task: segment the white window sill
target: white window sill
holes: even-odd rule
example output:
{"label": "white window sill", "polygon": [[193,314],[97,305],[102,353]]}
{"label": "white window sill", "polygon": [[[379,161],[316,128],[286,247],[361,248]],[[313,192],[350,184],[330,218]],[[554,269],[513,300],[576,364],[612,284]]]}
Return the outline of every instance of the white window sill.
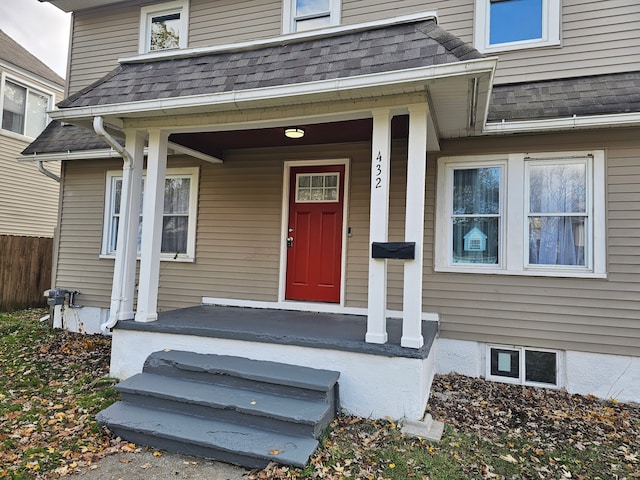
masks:
{"label": "white window sill", "polygon": [[[166,262],[189,263],[195,263],[195,258],[191,256],[181,255],[176,256],[174,255],[163,254],[160,258],[160,262]],[[100,254],[99,257],[101,259],[108,259],[115,260],[115,254]],[[138,256],[136,261],[140,261],[140,256]]]}
{"label": "white window sill", "polygon": [[561,40],[527,40],[525,41],[511,42],[485,46],[476,45],[476,47],[482,54],[495,54],[528,49],[555,47],[561,47]]}
{"label": "white window sill", "polygon": [[607,279],[607,273],[596,273],[591,271],[558,269],[550,270],[534,269],[510,270],[495,268],[490,268],[476,267],[465,265],[464,267],[456,266],[434,267],[434,272],[451,273],[478,274],[505,275],[520,276],[554,277],[567,278],[588,278]]}
{"label": "white window sill", "polygon": [[0,129],[0,133],[5,136],[18,140],[25,142],[32,143],[35,138],[18,133],[8,130],[4,129]]}

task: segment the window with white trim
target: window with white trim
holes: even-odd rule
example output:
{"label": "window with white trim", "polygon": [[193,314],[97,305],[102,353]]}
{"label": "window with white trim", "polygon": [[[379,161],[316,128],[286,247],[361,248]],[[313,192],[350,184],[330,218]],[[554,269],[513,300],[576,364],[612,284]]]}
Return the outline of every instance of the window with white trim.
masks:
{"label": "window with white trim", "polygon": [[606,277],[604,182],[604,151],[532,154],[512,154],[501,156],[456,157],[440,158],[438,166],[438,201],[435,270],[440,271],[578,277]]}
{"label": "window with white trim", "polygon": [[475,47],[482,52],[493,52],[536,47],[556,45],[560,45],[560,37],[561,9],[560,0],[476,0],[475,32]]}
{"label": "window with white trim", "polygon": [[45,128],[49,120],[47,111],[51,109],[52,95],[39,91],[17,81],[3,77],[2,92],[2,129],[11,132],[33,138],[37,137]]}
{"label": "window with white trim", "polygon": [[521,347],[501,346],[489,345],[487,347],[486,378],[491,380],[535,386],[560,387],[560,357],[559,352],[550,350]]}
{"label": "window with white trim", "polygon": [[165,50],[183,48],[187,47],[189,17],[188,4],[188,0],[178,0],[176,1],[142,7],[141,9],[140,30],[139,53],[146,53]]}
{"label": "window with white trim", "polygon": [[318,29],[340,24],[341,0],[284,0],[283,15],[283,33],[290,33]]}
{"label": "window with white trim", "polygon": [[[198,168],[167,169],[165,184],[161,253],[161,259],[184,260],[190,260],[194,258],[195,250],[195,230],[197,214],[198,174]],[[120,221],[120,205],[122,182],[122,172],[108,172],[105,199],[106,204],[104,225],[103,256],[114,256],[117,248],[117,238]],[[138,230],[138,253],[140,248],[143,217],[141,212]],[[144,175],[143,177],[143,192],[144,190]],[[141,201],[145,200],[141,195]]]}

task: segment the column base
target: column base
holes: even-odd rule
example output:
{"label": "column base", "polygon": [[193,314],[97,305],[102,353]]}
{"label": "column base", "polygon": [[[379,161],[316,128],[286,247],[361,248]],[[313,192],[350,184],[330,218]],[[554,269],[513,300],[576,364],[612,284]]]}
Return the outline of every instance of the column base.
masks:
{"label": "column base", "polygon": [[146,323],[155,321],[159,318],[158,317],[157,313],[154,314],[136,313],[135,317],[135,321],[137,322]]}
{"label": "column base", "polygon": [[367,333],[365,337],[365,341],[368,343],[385,344],[388,340],[388,336],[386,332],[382,334],[374,333]]}
{"label": "column base", "polygon": [[401,345],[402,347],[418,349],[422,347],[424,344],[424,340],[421,334],[419,337],[409,337],[403,336],[401,339]]}

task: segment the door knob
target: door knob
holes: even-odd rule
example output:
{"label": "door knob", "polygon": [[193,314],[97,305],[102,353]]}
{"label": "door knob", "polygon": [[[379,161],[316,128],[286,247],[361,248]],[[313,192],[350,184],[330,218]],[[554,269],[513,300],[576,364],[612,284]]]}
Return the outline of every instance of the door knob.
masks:
{"label": "door knob", "polygon": [[293,244],[294,238],[292,237],[288,237],[287,240],[287,247],[289,247],[289,248],[293,246]]}

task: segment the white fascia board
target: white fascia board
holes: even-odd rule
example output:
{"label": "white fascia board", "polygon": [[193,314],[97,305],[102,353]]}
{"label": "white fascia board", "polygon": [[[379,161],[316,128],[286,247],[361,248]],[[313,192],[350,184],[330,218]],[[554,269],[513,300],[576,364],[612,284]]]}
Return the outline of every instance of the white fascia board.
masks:
{"label": "white fascia board", "polygon": [[[479,76],[492,74],[496,65],[496,59],[479,59],[458,63],[414,68],[405,70],[295,84],[210,94],[86,107],[64,108],[50,112],[51,118],[62,121],[75,122],[98,116],[142,116],[155,113],[159,115],[175,114],[182,110],[209,108],[216,105],[221,110],[238,110],[248,108],[253,104],[277,101],[282,106],[282,99],[305,98],[309,99],[315,96],[329,96],[333,99],[351,99],[354,92],[370,90],[369,97],[379,97],[385,94],[383,89],[404,86],[403,93],[411,91],[423,91],[429,81],[456,76]],[[362,98],[361,94],[354,98]]]}
{"label": "white fascia board", "polygon": [[498,134],[521,133],[543,131],[581,129],[596,127],[616,127],[637,125],[640,124],[640,113],[634,113],[615,114],[605,115],[596,115],[579,117],[575,115],[573,117],[538,120],[507,121],[487,123],[483,129],[483,133],[488,134]]}
{"label": "white fascia board", "polygon": [[[112,149],[95,149],[93,150],[84,150],[63,152],[23,155],[15,159],[19,162],[33,162],[40,161],[44,162],[61,161],[88,160],[99,159],[122,158],[122,155]],[[189,156],[214,164],[220,164],[224,162],[220,159],[169,141],[169,150],[176,154],[180,154]],[[144,147],[144,155],[146,156],[148,151],[148,147]]]}
{"label": "white fascia board", "polygon": [[40,0],[38,1],[50,3],[66,13],[84,9],[102,6],[122,2],[122,0]]}
{"label": "white fascia board", "polygon": [[119,63],[137,63],[145,61],[151,61],[184,58],[236,51],[250,50],[306,40],[310,40],[344,34],[376,28],[433,19],[437,22],[437,12],[430,11],[390,18],[381,20],[349,25],[344,25],[315,30],[283,35],[262,39],[208,47],[190,48],[177,50],[153,52],[119,59]]}

